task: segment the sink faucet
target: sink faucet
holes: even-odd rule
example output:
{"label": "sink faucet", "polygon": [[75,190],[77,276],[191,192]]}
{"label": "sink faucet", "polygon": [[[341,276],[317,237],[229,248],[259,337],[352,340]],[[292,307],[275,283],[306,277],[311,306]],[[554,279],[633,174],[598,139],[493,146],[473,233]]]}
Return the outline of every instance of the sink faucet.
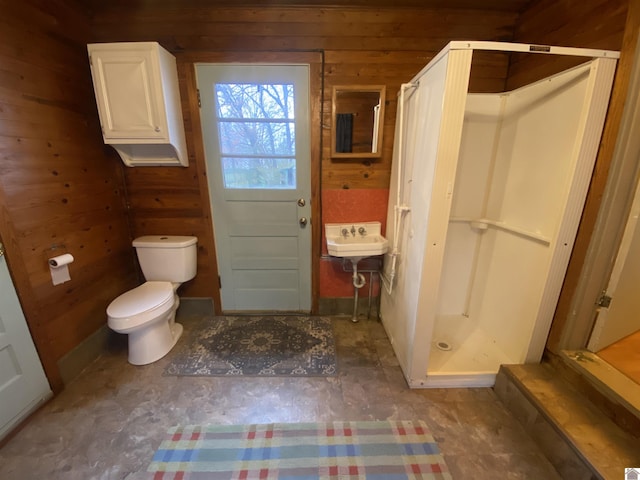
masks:
{"label": "sink faucet", "polygon": [[346,228],[343,228],[341,231],[342,236],[345,238],[347,238],[349,232],[348,231]]}
{"label": "sink faucet", "polygon": [[353,225],[352,224],[351,231],[350,229],[352,236],[355,236],[356,232],[355,226]]}
{"label": "sink faucet", "polygon": [[361,226],[360,228],[359,226],[358,232],[361,236],[365,236],[367,232],[366,231],[365,227]]}

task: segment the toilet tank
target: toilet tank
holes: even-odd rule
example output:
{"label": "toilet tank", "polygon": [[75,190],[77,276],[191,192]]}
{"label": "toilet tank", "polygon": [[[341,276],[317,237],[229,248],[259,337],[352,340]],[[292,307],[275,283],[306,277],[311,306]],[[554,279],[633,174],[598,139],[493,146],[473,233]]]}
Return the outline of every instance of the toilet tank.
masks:
{"label": "toilet tank", "polygon": [[154,235],[136,238],[133,242],[142,271],[147,281],[166,281],[182,283],[195,277],[197,266],[197,237],[187,236]]}

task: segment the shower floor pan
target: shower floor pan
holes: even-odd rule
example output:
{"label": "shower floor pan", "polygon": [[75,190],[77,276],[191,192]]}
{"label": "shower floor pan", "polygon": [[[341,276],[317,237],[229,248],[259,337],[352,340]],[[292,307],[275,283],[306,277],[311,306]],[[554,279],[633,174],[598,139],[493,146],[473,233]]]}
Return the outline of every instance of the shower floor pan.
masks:
{"label": "shower floor pan", "polygon": [[500,365],[518,363],[509,357],[483,329],[477,325],[477,321],[461,315],[454,316],[443,316],[437,318],[433,336],[425,385],[431,387],[485,387],[494,385]]}

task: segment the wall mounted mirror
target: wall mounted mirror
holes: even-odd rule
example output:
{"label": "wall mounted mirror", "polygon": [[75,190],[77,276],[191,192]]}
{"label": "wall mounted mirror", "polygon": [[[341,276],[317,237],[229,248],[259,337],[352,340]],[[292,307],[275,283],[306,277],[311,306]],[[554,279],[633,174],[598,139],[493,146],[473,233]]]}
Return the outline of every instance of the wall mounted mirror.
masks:
{"label": "wall mounted mirror", "polygon": [[383,126],[384,122],[385,86],[373,85],[354,85],[350,86],[333,86],[332,102],[331,149],[333,158],[375,158],[381,156]]}

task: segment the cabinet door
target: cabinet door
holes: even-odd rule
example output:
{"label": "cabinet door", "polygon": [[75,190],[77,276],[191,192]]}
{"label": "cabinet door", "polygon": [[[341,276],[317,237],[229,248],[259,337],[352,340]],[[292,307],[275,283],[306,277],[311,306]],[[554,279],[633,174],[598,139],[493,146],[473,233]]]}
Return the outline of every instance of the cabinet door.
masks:
{"label": "cabinet door", "polygon": [[160,76],[160,70],[157,52],[152,49],[137,48],[128,50],[94,50],[91,54],[91,66],[97,102],[105,141],[116,139],[160,139],[167,138],[167,125],[164,116],[164,106]]}

